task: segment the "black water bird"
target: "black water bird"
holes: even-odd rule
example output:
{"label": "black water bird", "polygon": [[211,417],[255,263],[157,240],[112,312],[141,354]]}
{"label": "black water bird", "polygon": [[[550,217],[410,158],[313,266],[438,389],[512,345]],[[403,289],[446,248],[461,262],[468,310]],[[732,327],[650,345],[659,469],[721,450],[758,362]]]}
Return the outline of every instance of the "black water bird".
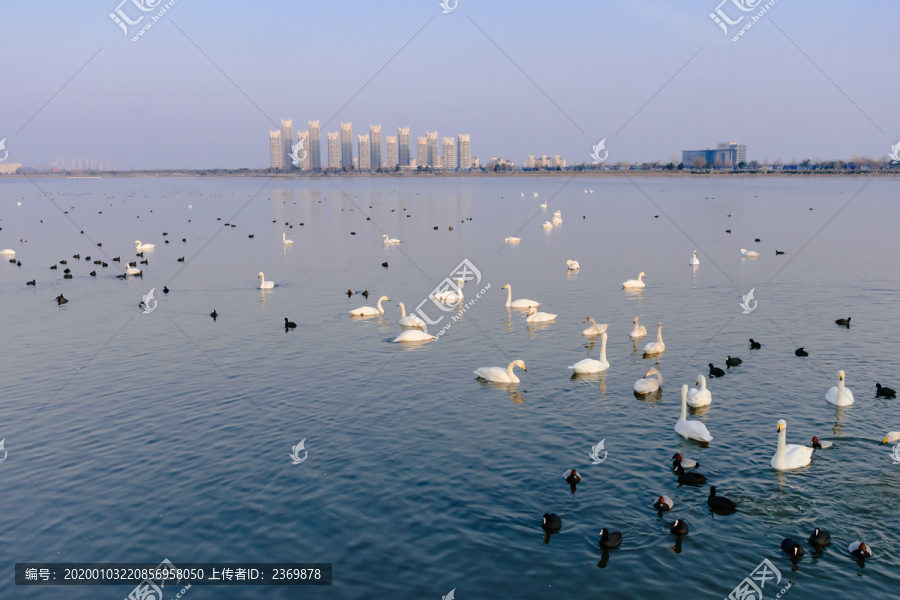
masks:
{"label": "black water bird", "polygon": [[66,303],[69,301],[61,294],[57,297],[56,298],[57,303],[58,301],[58,305],[61,305]]}
{"label": "black water bird", "polygon": [[216,310],[214,309],[210,314],[214,321],[217,319],[218,314]]}
{"label": "black water bird", "polygon": [[795,351],[795,355],[799,357],[805,357],[809,355],[807,351],[805,351],[804,347],[801,347],[796,350]]}
{"label": "black water bird", "polygon": [[896,398],[896,391],[891,388],[883,386],[879,383],[876,383],[876,397],[891,398]]}
{"label": "black water bird", "polygon": [[849,328],[851,319],[851,317],[847,317],[846,319],[837,319],[835,322],[837,325],[844,326]]}
{"label": "black water bird", "polygon": [[760,349],[761,347],[761,343],[754,341],[751,337],[749,340],[750,345],[750,349]]}
{"label": "black water bird", "polygon": [[776,255],[782,255],[786,253],[784,251],[780,251],[776,249],[775,252]]}
{"label": "black water bird", "polygon": [[727,366],[737,366],[741,364],[742,364],[742,359],[735,357],[727,356],[726,363]]}
{"label": "black water bird", "polygon": [[561,528],[561,520],[559,516],[554,513],[546,513],[543,515],[542,526],[543,530],[549,533],[554,533],[558,532]]}
{"label": "black water bird", "polygon": [[721,369],[714,366],[713,363],[709,363],[709,375],[712,377],[723,377],[726,373]]}
{"label": "black water bird", "polygon": [[831,542],[831,536],[829,531],[818,528],[815,528],[813,532],[808,539],[808,542],[813,545],[823,547],[829,545]]}
{"label": "black water bird", "polygon": [[57,270],[57,265],[53,265],[49,268],[52,270]]}
{"label": "black water bird", "polygon": [[600,529],[600,539],[599,543],[601,548],[606,549],[613,549],[619,547],[622,542],[622,534],[619,532],[610,532],[605,528]]}
{"label": "black water bird", "polygon": [[716,486],[710,486],[710,493],[707,502],[708,505],[714,512],[729,513],[736,511],[737,505],[729,499],[725,497],[716,495]]}
{"label": "black water bird", "polygon": [[93,277],[96,277],[96,271],[91,271],[89,275]]}
{"label": "black water bird", "polygon": [[686,485],[701,485],[707,481],[705,476],[696,472],[685,472],[684,468],[680,463],[676,468],[679,483]]}
{"label": "black water bird", "polygon": [[670,527],[670,533],[677,535],[685,535],[689,533],[689,526],[685,521],[681,519],[677,519]]}
{"label": "black water bird", "polygon": [[26,285],[36,286],[36,280],[32,280],[27,282],[26,281]]}
{"label": "black water bird", "polygon": [[165,294],[169,293],[169,288],[166,287],[168,286],[164,286],[163,291],[164,295]]}
{"label": "black water bird", "polygon": [[797,542],[790,538],[785,538],[781,544],[781,549],[792,557],[792,559],[800,559],[804,554],[804,548]]}
{"label": "black water bird", "polygon": [[286,329],[291,329],[296,328],[296,323],[292,322],[289,321],[288,318],[284,318],[285,326]]}

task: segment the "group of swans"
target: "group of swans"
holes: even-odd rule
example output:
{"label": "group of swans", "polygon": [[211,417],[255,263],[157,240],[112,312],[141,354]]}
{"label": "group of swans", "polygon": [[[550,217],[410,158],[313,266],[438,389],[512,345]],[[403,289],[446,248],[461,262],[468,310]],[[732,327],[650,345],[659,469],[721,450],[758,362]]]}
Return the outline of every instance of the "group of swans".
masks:
{"label": "group of swans", "polygon": [[[436,339],[436,337],[427,333],[425,323],[415,315],[407,315],[403,302],[399,302],[398,305],[401,310],[401,317],[399,323],[404,330],[400,334],[393,342],[412,342],[431,341]],[[388,296],[381,296],[377,302],[376,307],[364,306],[349,311],[350,315],[361,317],[368,317],[381,315],[385,312],[381,302],[387,301],[391,301]]]}

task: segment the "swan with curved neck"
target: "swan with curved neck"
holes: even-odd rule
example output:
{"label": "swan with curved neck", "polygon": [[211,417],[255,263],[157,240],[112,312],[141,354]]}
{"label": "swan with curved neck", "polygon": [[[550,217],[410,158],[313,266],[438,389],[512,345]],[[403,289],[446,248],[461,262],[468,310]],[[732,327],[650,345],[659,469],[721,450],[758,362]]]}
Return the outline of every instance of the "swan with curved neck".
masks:
{"label": "swan with curved neck", "polygon": [[687,401],[688,387],[686,384],[682,386],[682,405],[680,418],[676,423],[674,428],[677,434],[687,438],[703,442],[709,442],[713,440],[713,437],[703,423],[699,421],[687,421]]}
{"label": "swan with curved neck", "polygon": [[706,379],[702,374],[697,377],[697,384],[701,386],[699,389],[693,388],[689,390],[687,402],[691,407],[699,407],[709,405],[711,402],[711,392],[706,387]]}
{"label": "swan with curved neck", "polygon": [[809,465],[811,461],[813,450],[811,447],[793,444],[786,444],[786,420],[780,419],[777,426],[778,438],[777,449],[770,462],[773,468],[780,471],[794,469]]}
{"label": "swan with curved neck", "polygon": [[550,313],[536,311],[538,310],[534,307],[530,307],[528,311],[526,318],[526,322],[546,322],[554,320],[558,315]]}
{"label": "swan with curved neck", "polygon": [[644,326],[639,325],[639,316],[635,316],[633,321],[634,327],[629,336],[633,339],[638,339],[645,336],[647,332]]}
{"label": "swan with curved neck", "polygon": [[401,300],[398,304],[401,310],[401,316],[399,323],[401,326],[407,328],[426,329],[425,323],[423,321],[413,314],[407,316],[404,304]]}
{"label": "swan with curved neck", "polygon": [[582,360],[567,368],[573,369],[575,373],[595,373],[604,371],[609,368],[609,364],[606,355],[607,334],[603,333],[601,337],[601,348],[599,360],[588,358]]}
{"label": "swan with curved neck", "polygon": [[515,367],[521,368],[523,371],[527,371],[523,360],[515,360],[510,363],[506,369],[499,367],[481,367],[474,371],[474,375],[492,382],[505,383],[519,383],[520,379],[515,375],[514,370]]}
{"label": "swan with curved neck", "polygon": [[585,323],[589,322],[593,325],[583,330],[582,335],[591,337],[603,334],[607,331],[608,324],[597,324],[593,317],[586,317]]}
{"label": "swan with curved neck", "polygon": [[294,243],[294,241],[289,239],[286,239],[286,235],[283,231],[283,244],[286,245],[293,245]]}
{"label": "swan with curved neck", "polygon": [[659,371],[654,367],[649,369],[645,377],[636,381],[633,387],[634,391],[643,394],[657,392],[663,383],[663,377]]}
{"label": "swan with curved neck", "polygon": [[388,234],[383,234],[382,238],[385,244],[397,244],[401,243],[401,240],[393,238],[389,238]]}
{"label": "swan with curved neck", "polygon": [[260,278],[260,289],[272,289],[275,285],[275,281],[266,281],[264,277],[264,273],[260,272],[257,277]]}
{"label": "swan with curved neck", "polygon": [[640,272],[640,273],[637,279],[633,279],[623,282],[622,286],[627,289],[640,288],[644,288],[645,284],[642,279],[646,277],[645,272]]}
{"label": "swan with curved neck", "polygon": [[657,335],[657,341],[649,343],[645,346],[643,351],[645,356],[650,356],[659,354],[665,351],[665,345],[663,342],[661,332],[662,324],[658,322]]}
{"label": "swan with curved neck", "polygon": [[511,291],[511,286],[507,284],[500,289],[508,289],[508,297],[505,306],[515,308],[522,308],[522,309],[540,306],[540,303],[529,299],[518,299],[514,301],[512,300]]}
{"label": "swan with curved neck", "polygon": [[457,280],[457,285],[458,291],[448,290],[435,294],[434,298],[440,302],[450,304],[455,304],[459,302],[463,299],[463,287],[465,280],[461,278]]}
{"label": "swan with curved neck", "polygon": [[855,401],[852,391],[846,388],[845,387],[845,374],[843,370],[838,371],[838,385],[830,388],[827,392],[825,398],[830,403],[839,406],[845,406],[852,405]]}
{"label": "swan with curved neck", "polygon": [[360,307],[349,311],[349,314],[356,316],[372,316],[384,314],[384,310],[382,306],[382,301],[390,301],[390,298],[386,296],[381,296],[376,304],[377,308],[366,306]]}
{"label": "swan with curved neck", "polygon": [[138,251],[152,250],[155,248],[155,244],[142,244],[140,240],[136,240],[135,243],[137,252]]}

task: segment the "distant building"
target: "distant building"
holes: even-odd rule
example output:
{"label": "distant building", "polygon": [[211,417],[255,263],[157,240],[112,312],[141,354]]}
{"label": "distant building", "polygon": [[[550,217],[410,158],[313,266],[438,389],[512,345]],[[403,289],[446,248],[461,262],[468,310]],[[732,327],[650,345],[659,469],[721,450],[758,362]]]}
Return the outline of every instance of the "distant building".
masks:
{"label": "distant building", "polygon": [[310,168],[317,171],[321,169],[321,155],[320,125],[318,120],[314,121],[309,121],[309,158]]}
{"label": "distant building", "polygon": [[352,123],[341,123],[341,142],[340,146],[341,150],[341,167],[350,170],[353,166],[352,135]]}
{"label": "distant building", "polygon": [[540,158],[536,158],[532,153],[525,159],[524,168],[529,169],[562,169],[566,168],[567,162],[565,158],[561,158],[558,153],[549,159],[545,153]]}
{"label": "distant building", "polygon": [[369,136],[370,140],[370,162],[372,171],[377,171],[382,165],[382,140],[381,125],[370,125],[370,132]]}
{"label": "distant building", "polygon": [[386,136],[386,155],[385,168],[389,170],[394,170],[399,164],[398,153],[397,136]]}
{"label": "distant building", "polygon": [[339,132],[327,132],[327,142],[328,160],[327,167],[330,169],[341,169],[341,150],[339,136]]}
{"label": "distant building", "polygon": [[438,142],[437,131],[431,132],[426,131],[427,151],[427,165],[433,167],[440,167],[441,165],[438,149]]}
{"label": "distant building", "polygon": [[358,168],[362,171],[368,171],[372,170],[371,155],[370,134],[358,135]]}
{"label": "distant building", "polygon": [[442,137],[442,166],[446,169],[457,169],[455,138],[453,137]]}
{"label": "distant building", "polygon": [[289,171],[292,167],[292,159],[290,158],[293,139],[292,119],[286,120],[281,119],[281,136],[283,147],[283,168]]}
{"label": "distant building", "polygon": [[703,150],[687,150],[682,152],[682,162],[685,168],[693,168],[696,166],[704,167],[708,164],[720,169],[724,168],[737,169],[739,164],[746,161],[746,145],[732,142],[720,142],[714,150],[710,148]]}
{"label": "distant building", "polygon": [[311,154],[309,142],[309,137],[310,135],[308,131],[302,131],[298,133],[298,143],[301,143],[302,150],[298,149],[298,153],[301,160],[298,166],[294,167],[304,171],[310,171],[310,154]]}
{"label": "distant building", "polygon": [[2,163],[0,166],[0,175],[8,175],[15,174],[22,165],[19,163]]}
{"label": "distant building", "polygon": [[423,167],[428,165],[428,154],[427,141],[426,137],[417,137],[416,148],[416,162],[418,166]]}
{"label": "distant building", "polygon": [[404,128],[398,128],[398,160],[400,166],[410,166],[411,154],[411,150],[410,145],[411,141],[410,134],[410,130],[409,126]]}
{"label": "distant building", "polygon": [[284,169],[284,150],[280,131],[276,130],[274,131],[270,131],[270,169]]}
{"label": "distant building", "polygon": [[459,134],[458,137],[457,151],[458,161],[458,168],[462,170],[467,170],[473,168],[473,161],[471,151],[470,138],[470,134]]}

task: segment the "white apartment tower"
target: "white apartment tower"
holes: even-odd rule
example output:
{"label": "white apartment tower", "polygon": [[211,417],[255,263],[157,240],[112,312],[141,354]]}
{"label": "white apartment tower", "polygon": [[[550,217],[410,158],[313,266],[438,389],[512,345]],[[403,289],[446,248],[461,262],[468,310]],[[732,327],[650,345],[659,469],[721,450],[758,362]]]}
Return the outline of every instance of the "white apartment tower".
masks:
{"label": "white apartment tower", "polygon": [[410,130],[409,126],[404,128],[398,128],[398,160],[400,166],[410,166],[411,150],[410,145],[411,141],[410,134]]}
{"label": "white apartment tower", "polygon": [[372,170],[371,155],[370,135],[358,135],[358,166],[359,170],[364,171]]}
{"label": "white apartment tower", "polygon": [[371,125],[369,137],[370,138],[371,168],[372,171],[377,171],[382,166],[382,140],[381,125]]}
{"label": "white apartment tower", "polygon": [[428,156],[427,141],[426,137],[417,137],[416,148],[416,160],[417,166],[424,167],[428,165],[428,161],[427,160]]}
{"label": "white apartment tower", "polygon": [[[308,131],[302,131],[298,133],[298,142],[300,145],[298,148],[298,155],[300,159],[299,165],[294,167],[304,171],[310,171],[310,156],[309,133]],[[293,156],[291,160],[293,161]]]}
{"label": "white apartment tower", "polygon": [[309,158],[310,168],[313,170],[317,170],[321,169],[321,155],[320,125],[318,120],[314,121],[309,121]]}
{"label": "white apartment tower", "polygon": [[399,164],[397,138],[396,136],[386,136],[386,154],[385,169],[392,170]]}
{"label": "white apartment tower", "polygon": [[339,136],[339,132],[327,132],[327,140],[328,160],[327,167],[330,169],[341,169],[341,152]]}
{"label": "white apartment tower", "polygon": [[353,166],[352,135],[352,123],[341,123],[341,142],[340,146],[341,152],[341,167],[351,170]]}
{"label": "white apartment tower", "polygon": [[457,167],[456,156],[455,137],[442,137],[442,164],[445,169],[456,169]]}
{"label": "white apartment tower", "polygon": [[289,171],[292,167],[290,155],[293,141],[292,119],[288,120],[281,119],[281,136],[283,147],[283,168]]}
{"label": "white apartment tower", "polygon": [[435,167],[440,167],[441,165],[438,146],[438,140],[437,131],[431,132],[426,131],[427,147],[427,154],[428,166]]}
{"label": "white apartment tower", "polygon": [[458,134],[458,141],[457,150],[459,169],[468,169],[472,168],[472,160],[470,140],[470,134]]}
{"label": "white apartment tower", "polygon": [[282,140],[280,131],[276,130],[274,131],[270,131],[270,169],[284,169],[284,156]]}

